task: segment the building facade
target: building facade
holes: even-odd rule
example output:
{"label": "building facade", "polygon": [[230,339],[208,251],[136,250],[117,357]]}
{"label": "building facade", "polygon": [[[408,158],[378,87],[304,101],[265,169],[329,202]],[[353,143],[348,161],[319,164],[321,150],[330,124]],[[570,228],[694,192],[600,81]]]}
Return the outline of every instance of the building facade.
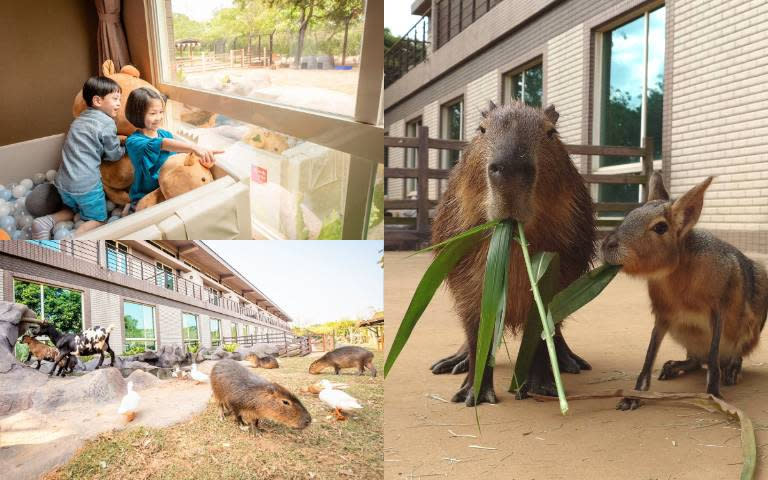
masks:
{"label": "building facade", "polygon": [[[411,12],[425,15],[425,61],[408,62],[389,77],[384,96],[385,130],[390,137],[412,136],[416,125],[428,125],[431,137],[472,139],[490,99],[498,104],[517,99],[534,106],[555,105],[560,115],[558,130],[565,143],[578,144],[641,146],[643,136],[654,137],[654,169],[661,170],[672,195],[677,197],[709,175],[717,177],[708,192],[699,225],[747,251],[768,253],[768,98],[768,83],[762,80],[768,71],[768,34],[761,26],[768,18],[768,3],[742,0],[687,0],[651,1],[627,0],[504,0],[500,1],[416,0]],[[622,174],[642,171],[639,158],[573,156],[580,173]],[[595,201],[638,202],[642,193],[637,185],[596,185],[591,188]],[[415,187],[401,179],[387,179],[387,199],[405,199]],[[391,148],[386,158],[389,167],[413,166],[412,152]],[[433,149],[429,159],[430,168],[447,168],[457,161]],[[439,196],[439,184],[432,179],[430,197]]]}
{"label": "building facade", "polygon": [[269,335],[276,343],[290,337],[290,317],[256,287],[201,241],[19,241],[15,242],[0,242],[0,301],[18,301],[23,291],[28,305],[44,320],[56,322],[59,314],[54,297],[64,295],[80,300],[80,314],[76,315],[72,329],[78,330],[94,326],[113,327],[110,345],[117,354],[145,349],[155,350],[164,345],[198,345],[208,347],[220,345],[224,342],[236,342],[238,337]]}

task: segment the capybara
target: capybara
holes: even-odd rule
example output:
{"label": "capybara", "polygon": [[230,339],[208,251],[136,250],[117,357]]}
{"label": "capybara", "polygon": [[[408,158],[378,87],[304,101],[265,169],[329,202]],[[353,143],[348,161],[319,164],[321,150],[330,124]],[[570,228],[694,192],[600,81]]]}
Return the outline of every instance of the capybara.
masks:
{"label": "capybara", "polygon": [[268,355],[261,357],[252,353],[246,356],[246,360],[247,360],[255,367],[260,368],[271,369],[280,368],[277,360],[274,356]]}
{"label": "capybara", "polygon": [[[738,381],[743,358],[756,348],[768,311],[768,274],[761,264],[749,259],[738,249],[707,232],[693,229],[699,218],[703,205],[704,195],[713,178],[708,178],[671,202],[660,175],[656,172],[651,178],[648,203],[629,213],[620,225],[603,241],[602,252],[606,263],[623,266],[623,271],[630,275],[646,278],[655,321],[644,364],[635,386],[635,390],[648,390],[654,361],[663,338],[667,333],[687,350],[686,360],[669,360],[664,365],[658,380],[667,380],[700,369],[703,363],[707,364],[707,393],[720,397],[721,367],[723,385],[733,385]],[[642,404],[636,399],[623,398],[616,407],[621,410],[635,409]]]}
{"label": "capybara", "polygon": [[311,422],[311,416],[298,398],[285,388],[280,385],[271,382],[251,372],[234,360],[226,359],[217,362],[211,371],[210,380],[215,402],[219,405],[222,418],[226,415],[233,414],[240,423],[249,426],[252,433],[256,433],[259,421],[265,419],[280,423],[293,428],[302,429],[307,427]]}
{"label": "capybara", "polygon": [[[555,126],[559,116],[553,105],[542,111],[517,102],[497,107],[491,102],[488,111],[484,112],[477,134],[465,149],[461,161],[452,169],[447,188],[437,208],[432,230],[432,243],[438,243],[493,219],[523,221],[531,255],[543,251],[558,252],[560,259],[560,288],[565,287],[588,270],[594,253],[595,225],[593,204],[589,192],[559,137]],[[433,373],[442,373],[457,368],[468,373],[459,391],[453,396],[452,401],[475,405],[473,390],[477,338],[486,261],[490,235],[460,261],[447,277],[447,284],[454,298],[456,310],[463,323],[466,341],[457,354],[433,364]],[[532,302],[530,285],[520,246],[511,244],[505,324],[514,334],[525,326]],[[542,340],[537,348],[526,385],[518,392],[521,399],[529,392],[557,395],[545,344]],[[558,328],[554,337],[561,371],[575,373],[591,366],[571,352]],[[493,370],[488,366],[483,377],[478,402],[497,403],[492,381]]]}
{"label": "capybara", "polygon": [[314,374],[318,374],[324,369],[328,367],[333,367],[335,374],[339,374],[341,368],[358,368],[358,375],[364,375],[364,368],[368,368],[372,377],[376,377],[377,371],[373,364],[373,353],[363,348],[354,346],[344,346],[327,353],[311,364],[309,368],[309,373]]}

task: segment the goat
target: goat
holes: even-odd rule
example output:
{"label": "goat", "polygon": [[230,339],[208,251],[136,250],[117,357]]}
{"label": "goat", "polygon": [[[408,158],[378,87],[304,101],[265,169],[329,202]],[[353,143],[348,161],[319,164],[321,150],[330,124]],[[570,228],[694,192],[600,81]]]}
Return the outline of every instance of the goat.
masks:
{"label": "goat", "polygon": [[[56,367],[62,359],[66,357],[68,362],[73,355],[78,356],[100,354],[100,359],[95,369],[100,368],[104,360],[105,352],[109,353],[111,357],[111,361],[110,366],[114,366],[115,356],[114,352],[108,344],[110,332],[114,329],[112,326],[105,328],[97,326],[85,330],[80,334],[68,333],[62,334],[51,324],[46,324],[39,331],[38,335],[47,335],[55,343],[59,353],[55,360],[49,375],[53,375]],[[64,373],[61,366],[58,373],[63,377]]]}
{"label": "goat", "polygon": [[[28,346],[29,351],[25,363],[30,361],[30,359],[34,356],[37,361],[37,365],[36,369],[39,370],[41,366],[41,360],[47,360],[53,362],[58,354],[59,353],[57,349],[37,340],[37,339],[29,335],[25,335],[19,340]],[[73,372],[76,365],[76,361],[73,362],[74,358],[69,360],[66,371]]]}

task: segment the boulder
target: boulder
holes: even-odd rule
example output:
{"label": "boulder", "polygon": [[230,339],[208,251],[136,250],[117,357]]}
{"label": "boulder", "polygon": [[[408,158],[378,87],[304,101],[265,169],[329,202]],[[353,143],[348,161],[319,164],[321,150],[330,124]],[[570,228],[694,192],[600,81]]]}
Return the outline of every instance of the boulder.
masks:
{"label": "boulder", "polygon": [[114,401],[122,397],[127,391],[121,372],[117,369],[109,367],[100,369],[85,375],[63,378],[54,378],[47,382],[45,386],[37,389],[31,394],[32,406],[39,408],[54,408],[65,403],[85,401],[107,402]]}
{"label": "boulder", "polygon": [[223,359],[228,358],[230,357],[230,353],[223,349],[224,348],[220,346],[213,352],[212,356],[215,359]]}
{"label": "boulder", "polygon": [[184,351],[183,347],[179,345],[163,345],[157,353],[158,357],[154,364],[159,367],[166,368],[171,368],[177,365],[185,362],[190,359],[189,353]]}
{"label": "boulder", "polygon": [[150,363],[157,360],[159,358],[156,352],[149,350],[135,356],[135,360],[137,360]]}
{"label": "boulder", "polygon": [[134,390],[143,390],[152,387],[156,385],[160,382],[159,377],[141,370],[137,370],[132,373],[126,378],[126,382],[131,380],[134,384]]}
{"label": "boulder", "polygon": [[236,361],[239,361],[243,359],[243,356],[237,351],[230,354],[229,358]]}
{"label": "boulder", "polygon": [[274,344],[258,343],[252,346],[246,346],[238,347],[237,352],[239,352],[244,359],[250,354],[254,354],[261,358],[268,355],[277,356],[279,350],[279,346]]}

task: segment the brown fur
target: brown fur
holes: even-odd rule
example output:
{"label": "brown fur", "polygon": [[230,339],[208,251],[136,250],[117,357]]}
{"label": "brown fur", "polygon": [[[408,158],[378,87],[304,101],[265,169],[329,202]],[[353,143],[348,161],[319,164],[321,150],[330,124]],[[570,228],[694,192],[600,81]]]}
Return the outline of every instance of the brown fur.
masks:
{"label": "brown fur", "polygon": [[[653,334],[658,342],[668,333],[687,350],[687,356],[696,368],[706,362],[710,371],[717,370],[715,378],[709,378],[707,392],[719,395],[719,367],[726,368],[724,384],[733,384],[738,380],[742,357],[755,350],[768,310],[768,276],[764,267],[744,256],[738,249],[706,232],[693,229],[701,213],[705,192],[712,180],[711,176],[675,201],[670,201],[658,174],[654,174],[648,203],[632,212],[605,241],[602,248],[605,262],[622,265],[626,273],[647,279],[655,321]],[[653,340],[649,350],[650,362],[638,378],[637,389],[648,390],[650,371],[655,353]],[[712,350],[713,336],[713,318],[719,316],[722,331],[716,351]],[[660,379],[672,378],[688,371],[665,365]],[[716,365],[709,365],[711,358],[715,360]],[[625,402],[627,408],[637,407]]]}
{"label": "brown fur", "polygon": [[38,370],[40,368],[42,360],[54,361],[60,352],[54,347],[47,345],[28,335],[26,335],[21,338],[21,342],[27,345],[29,349],[29,354],[34,357],[38,361],[37,368]]}
{"label": "brown fur", "polygon": [[251,427],[253,433],[258,426],[259,420],[266,419],[294,428],[303,429],[311,423],[311,416],[298,398],[285,388],[250,372],[245,367],[232,360],[226,359],[218,362],[212,369],[210,379],[215,402],[219,405],[222,416],[232,413],[241,422]]}
{"label": "brown fur", "polygon": [[377,371],[373,363],[373,353],[363,348],[354,346],[344,346],[327,353],[317,360],[312,363],[309,368],[309,373],[314,374],[318,374],[324,369],[330,367],[334,368],[335,374],[339,374],[341,368],[358,368],[358,375],[362,375],[365,368],[368,368],[372,377],[376,377]]}
{"label": "brown fur", "polygon": [[[464,151],[462,160],[453,168],[446,191],[437,209],[432,230],[432,242],[437,243],[493,219],[513,218],[525,221],[525,231],[531,255],[541,251],[558,252],[561,264],[560,286],[566,286],[588,270],[594,251],[595,226],[592,201],[583,181],[554,129],[558,115],[552,106],[545,113],[517,102],[510,105],[492,107],[480,125],[486,131],[475,136]],[[460,261],[447,277],[447,284],[454,298],[456,309],[463,323],[473,363],[481,306],[482,289],[490,236]],[[532,303],[529,281],[520,247],[511,245],[505,325],[515,333],[523,327]],[[511,177],[502,188],[493,188],[490,182],[489,165],[494,158],[514,162],[518,151],[536,168],[529,180]],[[470,365],[469,381],[474,376]]]}
{"label": "brown fur", "polygon": [[268,355],[263,357],[259,357],[258,355],[251,353],[246,356],[246,360],[248,360],[254,367],[259,368],[271,369],[280,368],[276,358],[272,356]]}

